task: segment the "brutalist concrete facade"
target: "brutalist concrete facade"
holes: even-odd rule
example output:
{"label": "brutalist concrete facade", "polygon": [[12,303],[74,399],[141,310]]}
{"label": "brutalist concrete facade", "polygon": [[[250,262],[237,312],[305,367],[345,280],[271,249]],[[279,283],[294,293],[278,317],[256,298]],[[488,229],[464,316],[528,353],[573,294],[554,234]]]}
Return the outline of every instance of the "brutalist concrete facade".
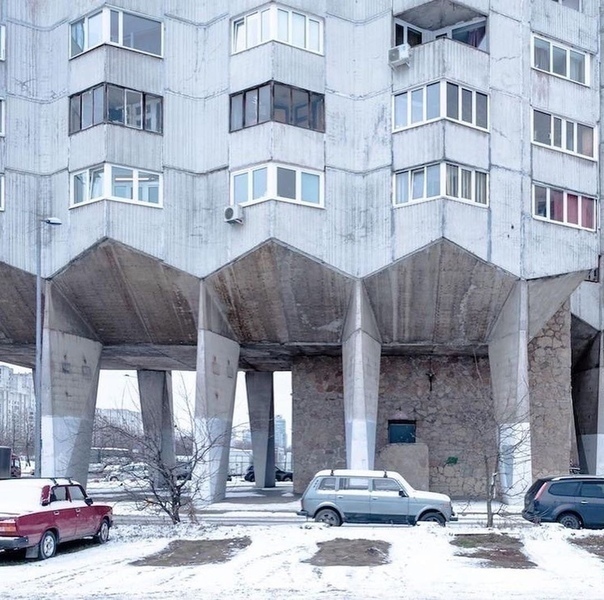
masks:
{"label": "brutalist concrete facade", "polygon": [[[148,431],[171,456],[170,370],[196,370],[196,430],[200,440],[215,440],[203,471],[212,500],[224,495],[237,369],[250,372],[248,387],[258,485],[272,485],[272,371],[293,370],[295,489],[300,492],[314,471],[332,463],[365,469],[391,462],[416,481],[456,494],[481,495],[476,457],[465,459],[470,417],[493,421],[482,447],[496,448],[503,498],[517,497],[537,474],[566,471],[575,444],[584,471],[603,473],[604,440],[600,378],[601,312],[599,199],[600,45],[602,4],[585,0],[414,0],[231,2],[156,0],[57,0],[53,2],[1,0],[0,85],[4,122],[0,161],[3,176],[0,231],[0,359],[29,367],[35,365],[36,273],[43,279],[41,403],[43,473],[85,477],[99,369],[137,369],[145,394],[143,411],[160,419]],[[399,426],[415,431],[415,447],[399,438]],[[50,217],[63,221],[59,228],[46,224]]]}

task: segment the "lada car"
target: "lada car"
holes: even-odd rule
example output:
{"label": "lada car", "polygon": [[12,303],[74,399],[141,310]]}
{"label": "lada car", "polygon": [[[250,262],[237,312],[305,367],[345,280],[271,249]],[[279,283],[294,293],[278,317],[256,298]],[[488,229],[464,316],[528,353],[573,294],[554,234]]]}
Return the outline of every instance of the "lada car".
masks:
{"label": "lada car", "polygon": [[363,470],[323,470],[317,473],[306,489],[301,499],[301,510],[296,514],[337,527],[345,523],[391,523],[415,525],[419,521],[432,521],[444,526],[447,521],[456,521],[450,497],[444,494],[416,490],[398,473],[391,471]]}
{"label": "lada car", "polygon": [[26,549],[26,558],[48,559],[56,553],[57,545],[64,542],[92,536],[97,542],[103,544],[108,540],[110,527],[113,523],[112,508],[108,505],[94,503],[79,483],[66,478],[20,478],[0,481],[0,551]]}

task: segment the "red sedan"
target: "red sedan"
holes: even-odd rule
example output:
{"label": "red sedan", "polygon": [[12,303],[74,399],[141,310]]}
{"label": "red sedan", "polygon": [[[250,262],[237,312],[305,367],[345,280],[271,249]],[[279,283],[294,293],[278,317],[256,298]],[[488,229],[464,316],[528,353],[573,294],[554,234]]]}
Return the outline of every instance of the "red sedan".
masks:
{"label": "red sedan", "polygon": [[58,543],[92,536],[99,543],[105,543],[109,537],[109,530],[113,523],[112,507],[108,505],[95,504],[79,483],[65,478],[25,478],[0,481],[0,550],[26,549],[26,558],[47,559],[55,555]]}

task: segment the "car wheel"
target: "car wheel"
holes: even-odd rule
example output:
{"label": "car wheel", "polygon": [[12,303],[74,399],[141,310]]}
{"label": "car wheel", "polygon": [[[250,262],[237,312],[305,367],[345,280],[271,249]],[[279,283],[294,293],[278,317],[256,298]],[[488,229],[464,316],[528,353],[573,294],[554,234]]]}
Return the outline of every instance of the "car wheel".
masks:
{"label": "car wheel", "polygon": [[248,480],[250,482],[254,483],[255,481],[255,476],[253,475],[251,475]]}
{"label": "car wheel", "polygon": [[94,539],[97,543],[102,544],[106,543],[109,538],[109,532],[110,528],[109,523],[107,519],[103,519],[101,523],[98,531],[94,537]]}
{"label": "car wheel", "polygon": [[288,476],[287,476],[283,478],[283,481],[286,482],[292,482],[292,478]]}
{"label": "car wheel", "polygon": [[444,516],[440,513],[436,512],[427,512],[422,515],[417,521],[429,522],[433,522],[437,523],[442,526],[445,526],[446,520]]}
{"label": "car wheel", "polygon": [[119,478],[116,476],[111,476],[109,479],[109,481],[114,482],[119,481]]}
{"label": "car wheel", "polygon": [[330,526],[340,526],[342,522],[340,517],[338,513],[332,509],[321,509],[316,513],[315,517],[315,521],[324,523]]}
{"label": "car wheel", "polygon": [[557,522],[563,525],[564,527],[574,529],[580,529],[582,525],[580,518],[576,515],[572,513],[563,513],[557,518]]}
{"label": "car wheel", "polygon": [[56,552],[57,543],[55,534],[50,531],[46,531],[43,535],[39,543],[39,556],[40,560],[45,560],[50,558],[54,556]]}

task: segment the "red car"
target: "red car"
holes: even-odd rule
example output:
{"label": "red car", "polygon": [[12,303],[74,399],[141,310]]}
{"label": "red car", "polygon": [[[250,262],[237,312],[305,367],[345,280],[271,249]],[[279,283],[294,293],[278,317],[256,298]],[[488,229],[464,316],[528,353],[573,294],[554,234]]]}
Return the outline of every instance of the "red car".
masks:
{"label": "red car", "polygon": [[98,543],[105,543],[109,537],[109,530],[113,523],[112,507],[108,505],[95,504],[79,483],[65,478],[23,478],[0,480],[0,550],[26,549],[26,557],[45,559],[52,557],[55,553],[59,543],[93,536]]}

